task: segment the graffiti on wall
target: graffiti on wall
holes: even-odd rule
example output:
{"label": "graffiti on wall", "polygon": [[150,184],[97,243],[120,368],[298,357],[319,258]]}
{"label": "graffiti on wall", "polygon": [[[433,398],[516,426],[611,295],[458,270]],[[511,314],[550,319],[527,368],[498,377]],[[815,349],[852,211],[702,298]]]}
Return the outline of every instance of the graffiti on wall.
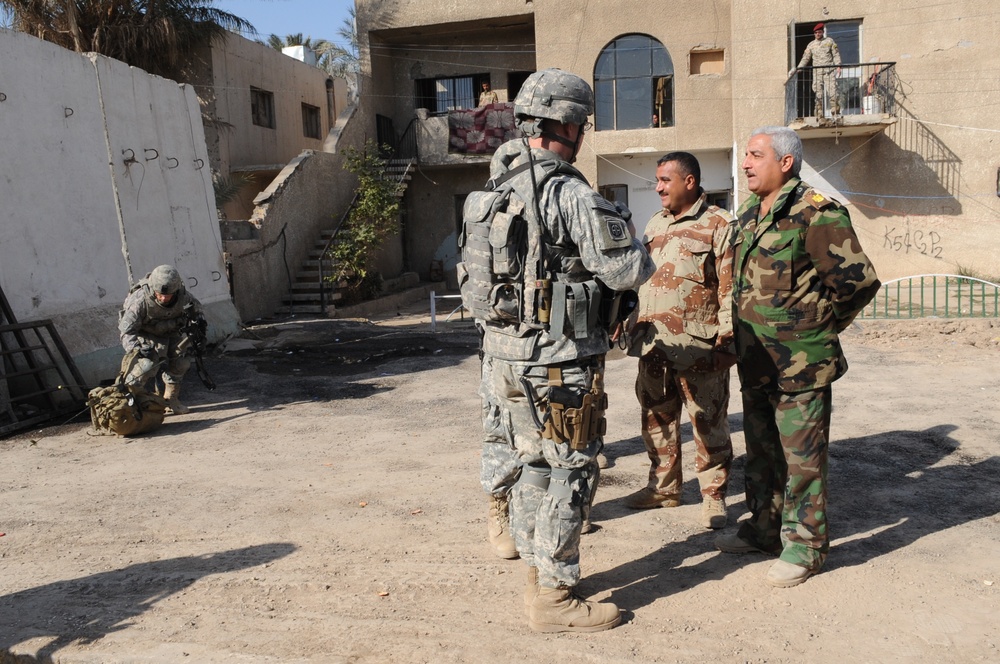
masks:
{"label": "graffiti on wall", "polygon": [[943,258],[943,249],[940,234],[934,231],[915,230],[910,228],[910,223],[907,219],[903,228],[886,224],[882,248],[899,253],[919,253],[934,258]]}

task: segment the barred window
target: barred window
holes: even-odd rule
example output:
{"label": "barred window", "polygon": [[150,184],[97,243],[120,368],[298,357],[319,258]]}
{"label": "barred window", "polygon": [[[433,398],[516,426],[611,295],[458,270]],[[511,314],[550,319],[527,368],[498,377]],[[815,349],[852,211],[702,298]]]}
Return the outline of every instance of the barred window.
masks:
{"label": "barred window", "polygon": [[274,113],[274,96],[271,92],[253,87],[251,87],[251,112],[253,125],[274,129],[276,127]]}

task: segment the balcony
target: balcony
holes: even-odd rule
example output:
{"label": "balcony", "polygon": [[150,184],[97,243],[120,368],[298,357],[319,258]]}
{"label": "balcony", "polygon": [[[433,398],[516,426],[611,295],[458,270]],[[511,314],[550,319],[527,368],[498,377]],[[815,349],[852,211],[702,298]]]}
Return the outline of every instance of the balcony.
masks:
{"label": "balcony", "polygon": [[422,165],[437,166],[489,163],[495,150],[506,141],[520,135],[514,124],[512,103],[498,103],[479,108],[449,111],[445,114],[433,115],[423,109],[418,109],[415,115],[401,135],[397,135],[390,119],[380,115],[376,116],[379,144],[390,146],[390,151],[394,156],[413,157]]}
{"label": "balcony", "polygon": [[898,81],[895,70],[895,62],[872,63],[809,67],[792,71],[785,85],[785,124],[797,132],[802,139],[815,138],[834,138],[871,135],[883,131],[896,122],[895,109]]}

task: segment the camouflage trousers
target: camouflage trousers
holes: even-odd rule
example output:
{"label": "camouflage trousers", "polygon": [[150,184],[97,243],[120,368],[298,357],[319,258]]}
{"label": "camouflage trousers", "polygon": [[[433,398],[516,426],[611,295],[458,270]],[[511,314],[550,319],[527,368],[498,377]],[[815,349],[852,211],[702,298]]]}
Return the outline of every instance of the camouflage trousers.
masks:
{"label": "camouflage trousers", "polygon": [[142,388],[155,376],[160,367],[164,367],[161,377],[165,384],[180,384],[192,363],[192,358],[185,356],[177,357],[175,349],[180,337],[171,337],[166,344],[157,342],[152,344],[156,356],[154,360],[146,357],[132,356],[127,352],[123,360],[121,369],[126,375],[127,384]]}
{"label": "camouflage trousers", "polygon": [[493,361],[489,355],[482,358],[480,393],[482,404],[482,413],[483,435],[481,459],[481,484],[484,491],[492,495],[507,496],[517,480],[521,467],[521,461],[512,440],[504,426],[500,406],[493,394]]}
{"label": "camouflage trousers", "polygon": [[819,69],[813,71],[813,82],[812,86],[815,96],[815,115],[821,118],[824,114],[824,102],[828,100],[831,113],[836,114],[840,114],[840,102],[838,88],[838,79],[835,69]]}
{"label": "camouflage trousers", "polygon": [[780,554],[781,560],[813,570],[821,568],[829,549],[827,522],[827,487],[828,451],[832,389],[828,387],[797,393],[787,393],[758,389],[744,389],[742,393],[747,458],[745,475],[747,504],[752,516],[740,526],[738,536],[764,550]]}
{"label": "camouflage trousers", "polygon": [[685,408],[692,423],[693,436],[696,448],[695,466],[702,495],[706,498],[720,499],[726,496],[733,453],[728,422],[729,385],[730,371],[704,372],[680,369],[651,353],[639,359],[636,393],[641,407],[641,434],[651,462],[648,487],[659,494],[680,497],[683,481],[681,458],[681,408]]}
{"label": "camouflage trousers", "polygon": [[[579,546],[583,518],[596,472],[595,458],[604,443],[599,436],[582,449],[574,450],[569,445],[542,437],[538,424],[547,411],[548,366],[534,366],[494,359],[492,363],[492,385],[504,433],[513,444],[523,465],[520,479],[513,487],[510,506],[511,528],[520,557],[530,566],[538,567],[539,584],[544,587],[577,586],[580,577]],[[597,368],[603,369],[603,356],[560,364],[563,387],[578,393],[589,391]],[[536,480],[543,476],[549,488],[541,488]]]}

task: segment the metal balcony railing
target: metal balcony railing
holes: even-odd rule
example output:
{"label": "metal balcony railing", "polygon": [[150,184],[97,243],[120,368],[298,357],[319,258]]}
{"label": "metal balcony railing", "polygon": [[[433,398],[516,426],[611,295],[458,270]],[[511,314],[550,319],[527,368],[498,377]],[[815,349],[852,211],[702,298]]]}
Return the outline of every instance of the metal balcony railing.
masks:
{"label": "metal balcony railing", "polygon": [[1000,318],[1000,284],[973,277],[944,274],[924,274],[896,279],[883,283],[872,302],[859,314],[858,319],[892,319],[934,317],[947,318]]}
{"label": "metal balcony railing", "polygon": [[895,62],[878,62],[809,67],[793,70],[786,82],[785,96],[786,102],[785,124],[789,123],[798,118],[815,117],[833,117],[837,115],[869,115],[894,114],[898,81],[895,69]]}

